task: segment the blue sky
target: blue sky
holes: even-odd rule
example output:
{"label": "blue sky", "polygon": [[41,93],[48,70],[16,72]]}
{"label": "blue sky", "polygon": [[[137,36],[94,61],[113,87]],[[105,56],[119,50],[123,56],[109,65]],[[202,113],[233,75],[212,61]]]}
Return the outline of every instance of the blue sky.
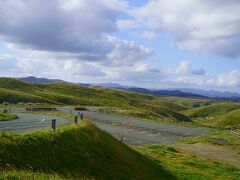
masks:
{"label": "blue sky", "polygon": [[92,0],[72,0],[68,1],[54,0],[40,0],[32,1],[12,0],[0,1],[0,76],[17,77],[32,76],[63,79],[69,81],[87,83],[97,83],[112,82],[151,88],[180,88],[184,87],[233,91],[240,92],[240,86],[240,2],[236,0],[229,1],[221,0],[185,0],[181,1],[175,0],[101,0],[97,2]]}

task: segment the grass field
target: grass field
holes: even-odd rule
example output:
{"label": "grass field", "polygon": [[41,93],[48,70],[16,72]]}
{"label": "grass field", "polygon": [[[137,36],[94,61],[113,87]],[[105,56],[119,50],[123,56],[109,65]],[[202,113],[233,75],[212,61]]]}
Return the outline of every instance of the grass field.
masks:
{"label": "grass field", "polygon": [[158,164],[163,166],[167,169],[173,174],[174,174],[177,179],[196,180],[219,179],[223,180],[228,179],[235,179],[237,180],[239,176],[240,170],[231,166],[217,162],[212,159],[200,157],[181,150],[175,148],[171,146],[161,145],[150,145],[152,146],[137,147],[136,149],[141,152],[148,157],[150,157],[155,160]]}

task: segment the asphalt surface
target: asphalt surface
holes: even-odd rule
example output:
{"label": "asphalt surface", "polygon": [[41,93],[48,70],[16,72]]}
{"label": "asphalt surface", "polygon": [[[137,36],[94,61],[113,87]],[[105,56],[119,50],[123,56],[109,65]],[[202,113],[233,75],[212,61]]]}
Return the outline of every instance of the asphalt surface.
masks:
{"label": "asphalt surface", "polygon": [[[135,119],[116,116],[97,112],[98,108],[94,107],[88,107],[89,111],[83,111],[79,112],[84,114],[84,118],[90,118],[94,124],[101,129],[109,133],[116,138],[128,144],[135,145],[156,144],[167,143],[171,143],[176,141],[183,137],[192,136],[198,136],[203,135],[209,133],[209,130],[200,128],[187,127],[160,123],[150,122]],[[63,125],[69,122],[67,119],[45,115],[41,115],[21,113],[17,113],[19,119],[11,121],[5,122],[0,122],[0,131],[8,131],[23,132],[38,129],[46,129],[51,127],[51,119],[57,119],[57,126]],[[75,111],[69,107],[59,107],[58,110],[65,113],[71,113],[77,115],[79,111]],[[14,111],[22,111],[25,109],[16,107],[12,107],[11,110]]]}
{"label": "asphalt surface", "polygon": [[[150,122],[136,119],[123,117],[96,112],[99,109],[97,108],[88,107],[89,111],[83,111],[79,113],[83,113],[84,117],[91,119],[94,124],[101,129],[109,133],[118,139],[128,144],[134,145],[138,145],[170,143],[174,142],[184,137],[193,136],[198,136],[206,134],[210,132],[209,130],[201,128],[189,127],[180,126],[161,123]],[[60,112],[71,113],[77,115],[79,111],[75,111],[67,106],[63,108],[59,108]]]}
{"label": "asphalt surface", "polygon": [[18,119],[9,121],[0,121],[0,131],[19,132],[25,132],[34,130],[45,129],[51,129],[52,119],[56,119],[56,126],[61,126],[69,123],[69,120],[67,119],[62,118],[53,116],[37,114],[21,113],[13,113],[16,114],[18,117]]}

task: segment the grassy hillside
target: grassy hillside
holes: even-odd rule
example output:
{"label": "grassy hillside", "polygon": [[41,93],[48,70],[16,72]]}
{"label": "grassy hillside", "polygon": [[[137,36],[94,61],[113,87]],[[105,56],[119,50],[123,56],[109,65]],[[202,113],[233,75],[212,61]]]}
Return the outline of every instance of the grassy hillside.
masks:
{"label": "grassy hillside", "polygon": [[43,131],[22,135],[0,134],[0,178],[16,179],[19,178],[23,179],[34,176],[37,179],[54,178],[52,179],[67,178],[84,178],[107,179],[166,179],[173,178],[162,166],[138,153],[122,143],[118,141],[108,134],[100,130],[90,123],[85,123],[80,126],[82,127],[65,127],[55,132],[51,131]]}
{"label": "grassy hillside", "polygon": [[41,103],[64,105],[76,105],[99,106],[115,108],[115,111],[111,113],[156,121],[167,122],[189,122],[193,120],[203,125],[219,127],[239,128],[238,112],[231,113],[232,111],[240,109],[240,103],[228,102],[223,102],[209,99],[191,98],[171,97],[151,95],[127,91],[125,90],[118,90],[100,87],[90,87],[78,86],[72,83],[60,82],[45,84],[35,84],[23,82],[15,79],[7,78],[0,78],[0,103],[6,101],[12,103],[26,102]]}
{"label": "grassy hillside", "polygon": [[171,121],[189,121],[191,119],[177,111],[182,111],[188,109],[181,105],[165,100],[161,97],[149,95],[127,91],[121,90],[116,90],[107,88],[97,87],[90,87],[78,86],[74,84],[62,82],[53,83],[45,84],[36,84],[26,83],[15,79],[7,78],[0,78],[0,103],[6,101],[11,103],[28,102],[35,102],[56,104],[75,105],[102,106],[109,107],[113,107],[127,110],[131,112],[130,114],[137,117],[155,120],[158,121],[166,120]]}
{"label": "grassy hillside", "polygon": [[211,117],[216,116],[225,115],[230,112],[237,109],[240,109],[240,103],[228,102],[222,102],[224,103],[219,103],[208,106],[192,109],[186,111],[185,114],[189,116],[194,118],[195,117]]}
{"label": "grassy hillside", "polygon": [[219,122],[218,120],[217,124],[220,128],[221,127],[231,128],[233,127],[235,129],[240,129],[240,109],[232,111],[221,118],[219,118]]}
{"label": "grassy hillside", "polygon": [[163,97],[163,99],[173,103],[177,104],[186,108],[186,109],[193,108],[197,105],[201,107],[204,106],[206,106],[216,103],[216,101],[211,99],[201,98],[188,98],[180,97],[166,96],[168,97]]}
{"label": "grassy hillside", "polygon": [[12,114],[4,113],[0,112],[0,121],[6,121],[13,120],[18,118],[16,115]]}
{"label": "grassy hillside", "polygon": [[215,103],[215,104],[204,107],[195,108],[184,111],[184,114],[192,118],[193,118],[194,121],[207,126],[223,128],[232,129],[240,129],[240,103],[232,102],[223,102],[219,103]]}

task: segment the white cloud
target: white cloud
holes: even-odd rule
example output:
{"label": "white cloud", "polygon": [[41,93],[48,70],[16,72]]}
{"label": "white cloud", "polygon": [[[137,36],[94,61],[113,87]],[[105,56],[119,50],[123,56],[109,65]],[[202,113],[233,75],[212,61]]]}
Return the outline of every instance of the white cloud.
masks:
{"label": "white cloud", "polygon": [[71,81],[80,82],[83,76],[89,77],[100,78],[105,76],[105,73],[97,66],[76,60],[67,60],[63,61],[55,59],[44,59],[46,60],[38,59],[34,59],[22,58],[9,55],[0,55],[0,76],[7,76],[16,77],[31,76],[44,77],[59,78],[66,79]]}
{"label": "white cloud", "polygon": [[72,60],[75,59],[83,61],[102,63],[108,66],[125,66],[132,65],[138,61],[149,58],[153,54],[152,50],[130,41],[126,41],[110,36],[118,30],[116,23],[119,14],[127,10],[128,6],[126,2],[121,0],[101,0],[97,1],[91,0],[69,0],[71,1],[51,0],[48,1],[44,0],[27,1],[19,0],[9,0],[3,1],[0,7],[0,39],[8,44],[9,48],[26,50],[33,55],[56,59]]}
{"label": "white cloud", "polygon": [[133,20],[127,20],[129,19],[125,20],[127,19],[123,20],[118,20],[117,23],[118,28],[121,30],[132,28],[136,28],[139,27],[138,23],[137,22]]}
{"label": "white cloud", "polygon": [[240,69],[234,69],[236,70],[232,70],[231,72],[218,75],[217,78],[209,82],[212,83],[218,86],[223,87],[227,87],[231,86],[236,87],[240,87]]}
{"label": "white cloud", "polygon": [[184,60],[186,61],[181,61],[179,65],[175,67],[171,67],[165,68],[163,70],[164,73],[175,74],[181,74],[190,72],[190,66],[189,68],[190,62],[191,61],[188,61]]}
{"label": "white cloud", "polygon": [[240,56],[240,48],[239,50],[240,42],[240,0],[229,0],[231,1],[223,0],[180,0],[149,0],[144,6],[135,8],[130,13],[130,15],[135,18],[136,23],[141,24],[143,29],[149,29],[156,33],[166,32],[172,34],[180,48],[204,54],[214,54],[222,56],[235,57]]}
{"label": "white cloud", "polygon": [[143,87],[155,88],[184,87],[191,87],[209,89],[239,90],[240,86],[240,69],[236,69],[226,73],[214,75],[204,73],[204,76],[192,75],[192,69],[190,66],[188,61],[184,61],[180,62],[179,66],[166,68],[157,68],[143,62],[139,62],[132,66],[125,66],[117,67],[106,66],[99,64],[82,62],[74,59],[65,60],[49,59],[41,60],[43,59],[24,59],[10,55],[4,54],[0,55],[0,76],[7,76],[16,77],[31,76],[55,78],[59,78],[65,80],[75,82],[87,82],[85,83],[94,82],[115,82]]}
{"label": "white cloud", "polygon": [[109,36],[108,39],[109,42],[113,44],[113,50],[108,54],[107,55],[107,59],[104,63],[109,66],[133,66],[136,62],[140,61],[147,60],[152,57],[153,57],[154,54],[153,50],[150,49],[143,46],[139,45],[132,41],[126,41],[118,39],[114,37]]}

